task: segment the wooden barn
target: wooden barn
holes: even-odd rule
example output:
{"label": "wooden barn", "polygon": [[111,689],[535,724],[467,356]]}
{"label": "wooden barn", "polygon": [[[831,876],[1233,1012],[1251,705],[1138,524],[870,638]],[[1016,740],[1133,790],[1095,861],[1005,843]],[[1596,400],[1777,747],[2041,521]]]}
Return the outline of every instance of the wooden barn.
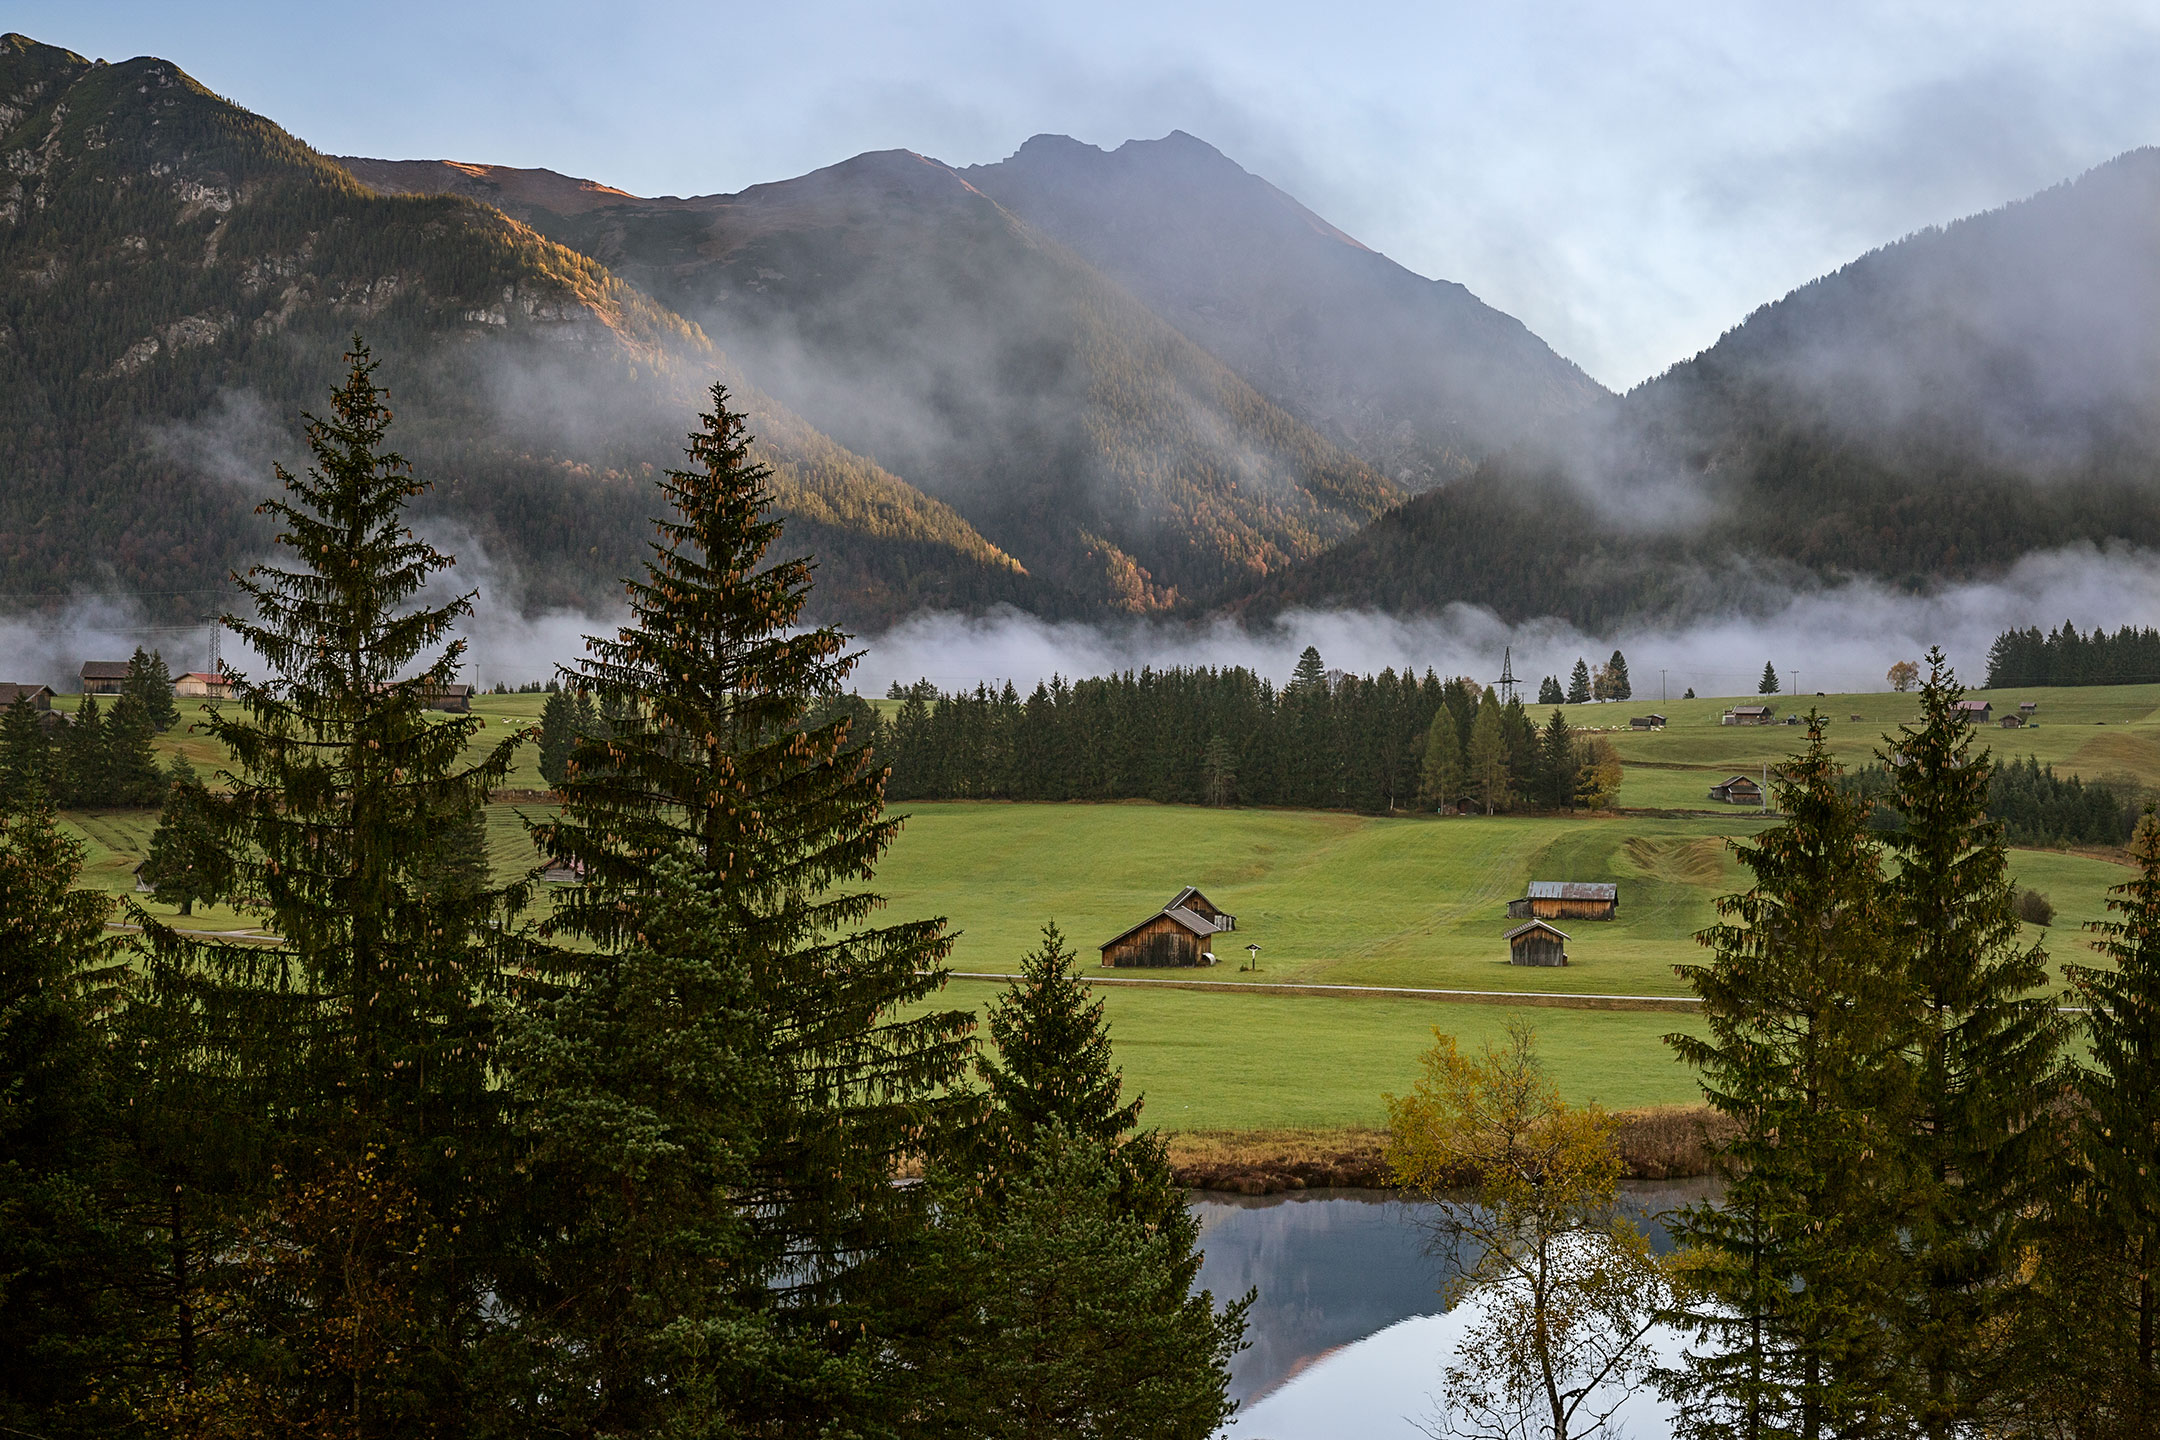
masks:
{"label": "wooden barn", "polygon": [[1646,716],[1630,717],[1629,724],[1631,730],[1641,731],[1662,730],[1668,721],[1664,715],[1654,713]]}
{"label": "wooden barn", "polygon": [[420,693],[421,703],[425,708],[456,713],[470,713],[473,686],[465,684],[449,684],[438,687],[423,688]]}
{"label": "wooden barn", "polygon": [[0,708],[11,706],[20,700],[27,703],[34,711],[50,712],[53,692],[48,686],[23,682],[0,682]]}
{"label": "wooden barn", "polygon": [[2035,713],[2039,707],[2037,702],[2025,701],[2019,703],[2018,709],[2021,714],[2029,717]]}
{"label": "wooden barn", "polygon": [[2000,718],[1999,723],[2000,728],[2011,730],[2023,728],[2026,722],[2022,715],[2014,713],[2006,713]]}
{"label": "wooden barn", "polygon": [[1773,707],[1766,705],[1735,706],[1724,714],[1720,723],[1731,725],[1768,725],[1777,723]]}
{"label": "wooden barn", "polygon": [[1505,937],[1510,947],[1509,963],[1516,965],[1558,967],[1568,965],[1568,959],[1564,947],[1569,938],[1565,933],[1542,919],[1534,919],[1508,932]]}
{"label": "wooden barn", "polygon": [[1210,944],[1211,936],[1235,930],[1235,918],[1211,904],[1195,887],[1184,887],[1163,909],[1100,946],[1102,967],[1191,967],[1216,963]]}
{"label": "wooden barn", "polygon": [[1991,703],[1985,700],[1966,699],[1957,702],[1954,708],[1954,717],[1967,724],[1982,725],[1990,722],[1993,717]]}
{"label": "wooden barn", "polygon": [[229,699],[232,693],[229,679],[224,674],[204,672],[188,672],[174,680],[174,694],[179,697],[190,698]]}
{"label": "wooden barn", "polygon": [[1616,918],[1618,899],[1617,884],[1608,882],[1531,881],[1523,898],[1508,903],[1509,918],[1609,920]]}
{"label": "wooden barn", "polygon": [[82,665],[80,671],[81,694],[113,695],[123,693],[129,670],[129,662],[89,661]]}
{"label": "wooden barn", "polygon": [[1760,783],[1750,776],[1735,775],[1709,789],[1709,798],[1725,803],[1755,805],[1760,806],[1763,802],[1764,794]]}

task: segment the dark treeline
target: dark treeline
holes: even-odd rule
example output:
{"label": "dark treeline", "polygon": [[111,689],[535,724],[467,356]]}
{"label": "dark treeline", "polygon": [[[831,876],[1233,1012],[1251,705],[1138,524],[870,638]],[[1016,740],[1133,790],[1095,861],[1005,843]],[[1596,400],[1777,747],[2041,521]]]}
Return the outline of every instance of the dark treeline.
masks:
{"label": "dark treeline", "polygon": [[[1517,700],[1501,705],[1495,692],[1471,680],[1385,671],[1375,677],[1331,673],[1310,646],[1283,688],[1243,668],[1148,670],[1070,681],[1055,677],[1024,698],[1010,685],[947,694],[926,681],[892,690],[902,707],[889,718],[852,695],[826,701],[822,713],[851,717],[857,738],[892,769],[888,793],[893,800],[984,799],[1058,801],[1152,800],[1165,803],[1336,808],[1378,813],[1417,808],[1564,809],[1605,804],[1619,776],[1610,748],[1573,733],[1557,712],[1540,728]],[[579,723],[567,698],[558,705],[558,727]]]}
{"label": "dark treeline", "polygon": [[1986,685],[1989,689],[2020,686],[2078,686],[2160,682],[2160,629],[2122,627],[2111,635],[2098,628],[2082,635],[2067,621],[2051,634],[2036,627],[2002,632],[1989,649]]}
{"label": "dark treeline", "polygon": [[1718,1148],[1724,1195],[1681,1212],[1676,1307],[1697,1345],[1663,1380],[1692,1437],[2126,1437],[2148,1435],[2160,1405],[2153,1265],[2160,1243],[2160,818],[2147,811],[2132,845],[2133,877],[2110,892],[2111,920],[2091,925],[2099,962],[2064,965],[2078,1010],[2057,1009],[2045,950],[2023,930],[1987,758],[1954,708],[1963,692],[1934,651],[1918,722],[1900,728],[1880,800],[1897,822],[1880,831],[1813,726],[1807,747],[1774,781],[1782,823],[1736,848],[1751,886],[1718,902],[1719,921],[1699,936],[1714,958],[1681,970],[1701,1001],[1706,1033],[1669,1036],[1735,1134]]}
{"label": "dark treeline", "polygon": [[83,856],[34,787],[0,808],[0,1433],[49,1439],[342,1440],[810,1436],[940,1440],[979,1435],[1204,1440],[1220,1427],[1247,1304],[1194,1293],[1197,1231],[1160,1139],[1122,1096],[1103,1019],[1054,925],[989,1011],[986,1044],[969,1013],[935,1005],[952,939],[940,919],[884,919],[866,881],[898,827],[883,811],[883,778],[845,726],[807,713],[850,669],[845,635],[801,626],[810,562],[763,563],[781,528],[724,389],[659,493],[671,511],[621,631],[595,640],[569,683],[607,724],[561,760],[559,810],[531,829],[545,862],[580,877],[535,908],[532,875],[497,884],[475,845],[481,809],[526,735],[484,746],[475,716],[430,716],[425,699],[457,675],[471,597],[422,603],[448,559],[412,534],[406,504],[422,487],[384,442],[390,415],[357,343],[345,384],[307,434],[315,463],[267,503],[283,545],[240,584],[255,618],[230,622],[264,666],[203,722],[232,760],[212,785],[176,782],[161,832],[175,885],[248,914],[272,944],[183,932],[130,905],[131,932],[109,932],[110,898],[76,887]]}
{"label": "dark treeline", "polygon": [[[2053,768],[2028,755],[2023,762],[2009,761],[1992,768],[1987,801],[1987,817],[2001,826],[2007,843],[2042,848],[2075,845],[2113,846],[2126,843],[2134,830],[2143,802],[2143,789],[2133,783],[2057,776]],[[1886,766],[1873,764],[1839,777],[1844,791],[1870,804],[1869,825],[1878,830],[1893,830],[1903,823],[1888,801],[1895,790],[1894,777]]]}

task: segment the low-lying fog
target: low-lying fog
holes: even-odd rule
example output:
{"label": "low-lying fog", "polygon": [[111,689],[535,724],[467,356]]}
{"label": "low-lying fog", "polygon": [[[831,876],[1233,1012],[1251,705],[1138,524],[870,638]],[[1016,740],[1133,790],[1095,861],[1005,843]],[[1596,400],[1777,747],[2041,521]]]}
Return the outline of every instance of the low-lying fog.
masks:
{"label": "low-lying fog", "polygon": [[[1983,680],[1988,646],[2007,627],[2160,625],[2160,557],[2150,552],[2082,546],[2028,556],[1999,581],[1946,587],[1929,595],[1907,595],[1866,581],[1772,599],[1756,613],[1591,635],[1554,620],[1509,626],[1484,609],[1457,605],[1438,617],[1408,619],[1367,612],[1295,612],[1253,629],[1229,620],[1198,625],[1143,621],[1111,626],[1048,622],[1013,612],[973,618],[929,613],[858,641],[864,652],[855,687],[870,695],[926,676],[945,690],[1010,680],[1024,691],[1055,673],[1071,678],[1142,666],[1244,665],[1281,681],[1306,645],[1316,646],[1331,668],[1363,673],[1393,667],[1494,679],[1505,647],[1512,647],[1514,673],[1531,688],[1548,673],[1565,680],[1577,657],[1599,664],[1616,647],[1625,651],[1638,702],[1660,696],[1753,694],[1765,660],[1775,665],[1789,692],[1884,690],[1887,667],[1940,643],[1969,684]],[[0,680],[37,681],[72,691],[82,660],[125,658],[137,644],[162,649],[174,673],[208,664],[208,630],[143,629],[122,605],[88,600],[57,616],[0,622]],[[526,618],[511,605],[516,586],[480,565],[477,612],[466,628],[471,678],[482,686],[540,680],[581,654],[583,635],[616,622],[563,610]],[[225,661],[258,672],[225,636]]]}

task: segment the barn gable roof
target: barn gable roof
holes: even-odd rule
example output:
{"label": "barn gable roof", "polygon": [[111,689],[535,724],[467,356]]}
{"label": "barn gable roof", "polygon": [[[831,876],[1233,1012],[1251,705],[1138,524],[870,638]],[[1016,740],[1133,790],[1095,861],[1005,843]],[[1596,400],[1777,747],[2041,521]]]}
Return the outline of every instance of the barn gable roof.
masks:
{"label": "barn gable roof", "polygon": [[1608,882],[1579,882],[1531,881],[1527,887],[1526,898],[1550,900],[1617,900],[1617,884]]}
{"label": "barn gable roof", "polygon": [[1102,944],[1098,949],[1106,949],[1121,942],[1159,919],[1167,918],[1197,937],[1208,937],[1225,929],[1186,908],[1172,906],[1147,917]]}
{"label": "barn gable roof", "polygon": [[87,680],[125,680],[129,676],[130,664],[125,661],[86,661],[81,665],[80,678]]}
{"label": "barn gable roof", "polygon": [[1534,919],[1507,932],[1503,938],[1511,942],[1534,932],[1543,932],[1563,941],[1568,941],[1571,937],[1543,919]]}
{"label": "barn gable roof", "polygon": [[1221,913],[1220,907],[1216,906],[1195,887],[1185,886],[1164,907],[1165,911],[1183,908],[1191,908],[1187,902],[1198,900],[1200,908]]}
{"label": "barn gable roof", "polygon": [[1742,774],[1732,776],[1720,783],[1716,788],[1729,788],[1743,785],[1752,787],[1756,787],[1760,784],[1754,777]]}
{"label": "barn gable roof", "polygon": [[0,706],[11,705],[19,698],[30,702],[34,707],[42,694],[48,704],[53,693],[49,687],[41,684],[28,682],[0,682]]}
{"label": "barn gable roof", "polygon": [[1991,708],[1991,702],[1984,700],[1965,699],[1956,702],[1954,709],[1964,712],[1988,712]]}

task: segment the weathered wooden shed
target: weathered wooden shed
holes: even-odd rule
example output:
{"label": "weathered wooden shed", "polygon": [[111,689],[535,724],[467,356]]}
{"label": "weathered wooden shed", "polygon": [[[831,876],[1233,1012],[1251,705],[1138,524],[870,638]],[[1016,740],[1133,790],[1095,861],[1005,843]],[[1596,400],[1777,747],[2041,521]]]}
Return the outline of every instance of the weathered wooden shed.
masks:
{"label": "weathered wooden shed", "polygon": [[231,699],[231,683],[224,674],[203,672],[189,672],[179,677],[174,683],[175,696],[191,698]]}
{"label": "weathered wooden shed", "polygon": [[2019,702],[2018,708],[2020,713],[2029,716],[2039,709],[2038,702],[2028,701]]}
{"label": "weathered wooden shed", "polygon": [[1777,723],[1773,707],[1766,705],[1734,706],[1724,714],[1720,723],[1734,725],[1767,725]]}
{"label": "weathered wooden shed", "polygon": [[1629,721],[1630,729],[1640,731],[1658,730],[1665,727],[1667,720],[1665,716],[1654,713],[1646,716],[1631,717]]}
{"label": "weathered wooden shed", "polygon": [[123,694],[129,670],[128,661],[86,661],[80,668],[81,694]]}
{"label": "weathered wooden shed", "polygon": [[1617,884],[1608,882],[1531,881],[1521,899],[1510,902],[1507,912],[1511,918],[1610,920],[1616,918],[1618,899]]}
{"label": "weathered wooden shed", "polygon": [[1762,805],[1764,797],[1762,787],[1755,778],[1744,775],[1735,775],[1709,789],[1709,797],[1720,802],[1735,804]]}
{"label": "weathered wooden shed", "polygon": [[1182,889],[1163,909],[1100,946],[1103,967],[1179,967],[1202,966],[1216,962],[1209,943],[1212,936],[1234,930],[1236,918],[1214,906],[1192,886]]}
{"label": "weathered wooden shed", "polygon": [[2001,716],[1998,723],[2001,729],[2011,730],[2023,728],[2025,720],[2021,714],[2009,713]]}
{"label": "weathered wooden shed", "polygon": [[19,700],[28,704],[34,711],[50,711],[53,691],[47,686],[25,682],[0,682],[0,708],[11,706]]}
{"label": "weathered wooden shed", "polygon": [[1978,725],[1987,723],[1993,718],[1991,703],[1985,700],[1966,699],[1958,701],[1954,707],[1954,718],[1968,724]]}
{"label": "weathered wooden shed", "polygon": [[1570,937],[1556,927],[1541,919],[1533,919],[1509,931],[1504,938],[1510,943],[1510,964],[1551,967],[1559,967],[1569,964],[1564,946]]}

